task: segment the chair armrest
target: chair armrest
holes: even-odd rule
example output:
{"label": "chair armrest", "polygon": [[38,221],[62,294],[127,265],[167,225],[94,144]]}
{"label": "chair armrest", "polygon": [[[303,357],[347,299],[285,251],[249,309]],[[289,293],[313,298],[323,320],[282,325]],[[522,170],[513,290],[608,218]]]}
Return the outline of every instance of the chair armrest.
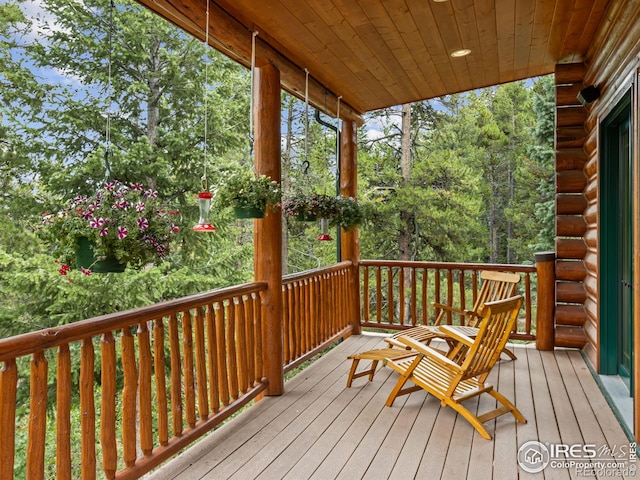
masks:
{"label": "chair armrest", "polygon": [[474,340],[461,332],[454,326],[444,325],[439,327],[440,331],[447,337],[451,339],[464,344],[470,347],[474,344]]}
{"label": "chair armrest", "polygon": [[459,309],[455,307],[448,305],[435,302],[434,303],[433,301],[432,306],[439,309],[463,315],[468,315],[471,311]]}
{"label": "chair armrest", "polygon": [[404,344],[398,341],[398,337],[392,336],[384,338],[384,341],[393,346],[405,349],[409,348]]}
{"label": "chair armrest", "polygon": [[431,347],[406,336],[401,336],[397,340],[416,351],[421,355],[442,364],[460,371],[460,366],[436,350]]}

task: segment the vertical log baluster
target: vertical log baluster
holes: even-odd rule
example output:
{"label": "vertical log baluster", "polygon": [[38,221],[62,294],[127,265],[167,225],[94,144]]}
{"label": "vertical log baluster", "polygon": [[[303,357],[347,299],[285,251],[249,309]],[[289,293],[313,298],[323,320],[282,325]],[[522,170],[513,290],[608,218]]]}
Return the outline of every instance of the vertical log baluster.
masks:
{"label": "vertical log baluster", "polygon": [[215,316],[217,351],[217,362],[220,397],[223,406],[229,405],[230,400],[229,396],[228,377],[227,358],[225,338],[225,325],[226,319],[225,315],[226,311],[224,303],[216,303]]}
{"label": "vertical log baluster", "polygon": [[[453,306],[454,302],[453,287],[453,273],[451,269],[447,269],[446,275],[447,295],[447,306]],[[449,309],[447,312],[447,324],[453,324],[453,317],[452,313]]]}
{"label": "vertical log baluster", "polygon": [[381,268],[379,265],[376,269],[376,315],[377,323],[382,323],[382,289]]}
{"label": "vertical log baluster", "polygon": [[121,342],[122,359],[124,378],[124,385],[122,397],[122,414],[123,454],[123,459],[127,467],[133,467],[135,463],[137,454],[136,449],[136,422],[137,373],[134,339],[128,326],[122,329]]}
{"label": "vertical log baluster", "polygon": [[[434,294],[436,303],[442,303],[441,292],[441,279],[440,270],[436,269],[434,273],[434,281],[435,287]],[[436,307],[435,311],[435,315],[436,319],[440,316],[442,310]]]}
{"label": "vertical log baluster", "polygon": [[[255,371],[255,361],[254,354],[256,346],[254,331],[254,323],[253,300],[250,293],[243,301],[245,305],[246,318],[245,327],[246,331],[247,347],[246,352],[249,387],[254,387],[256,379],[254,375]],[[284,302],[283,303],[283,309],[284,307]]]}
{"label": "vertical log baluster", "polygon": [[311,283],[310,279],[305,279],[301,284],[303,303],[302,301],[303,316],[307,331],[306,348],[305,352],[306,352],[313,348],[316,344],[316,340],[317,336],[316,329],[318,325],[317,318],[312,314],[311,309],[310,297]]}
{"label": "vertical log baluster", "polygon": [[387,288],[388,294],[387,292],[388,315],[388,323],[393,325],[394,321],[394,312],[395,308],[394,301],[394,291],[393,268],[388,266],[387,273]]}
{"label": "vertical log baluster", "polygon": [[301,284],[303,296],[302,309],[303,307],[303,318],[305,323],[307,335],[306,336],[306,346],[305,353],[309,351],[315,346],[317,318],[312,315],[310,309],[310,294],[311,284],[309,279],[305,279]]}
{"label": "vertical log baluster", "polygon": [[165,333],[163,319],[160,318],[155,321],[153,333],[154,351],[154,368],[156,392],[158,432],[158,441],[160,445],[164,446],[168,445],[169,428],[168,425],[168,407],[166,383],[165,353],[164,349],[165,339]]}
{"label": "vertical log baluster", "polygon": [[193,340],[193,330],[191,320],[191,312],[185,309],[182,313],[183,352],[184,362],[185,406],[185,415],[187,424],[190,428],[194,428],[196,423],[195,392],[194,363]]}
{"label": "vertical log baluster", "polygon": [[243,395],[248,389],[248,377],[246,355],[247,348],[246,335],[246,324],[244,304],[242,298],[236,298],[234,300],[236,324],[236,331],[238,359],[238,370],[239,392]]}
{"label": "vertical log baluster", "polygon": [[15,360],[6,360],[0,370],[0,478],[5,479],[9,479],[13,478],[14,470],[15,448],[15,417],[17,386],[17,366]]}
{"label": "vertical log baluster", "polygon": [[228,364],[229,390],[231,399],[236,400],[238,397],[238,379],[237,356],[237,351],[236,336],[235,332],[236,328],[236,323],[234,301],[232,298],[226,307],[227,311],[226,340],[228,351]]}
{"label": "vertical log baluster", "polygon": [[263,349],[262,316],[262,299],[261,292],[255,293],[254,302],[254,310],[255,319],[254,323],[255,329],[256,346],[255,353],[255,364],[256,370],[255,375],[256,381],[261,381],[265,374],[262,361],[263,355]]}
{"label": "vertical log baluster", "polygon": [[401,266],[398,271],[399,279],[398,299],[399,309],[399,325],[405,325],[405,279],[404,277],[405,273],[405,269]]}
{"label": "vertical log baluster", "polygon": [[415,327],[418,323],[417,310],[417,275],[416,268],[411,268],[411,302],[411,325]]}
{"label": "vertical log baluster", "polygon": [[[57,480],[71,480],[71,400],[71,361],[69,345],[65,344],[59,347],[57,358],[56,393],[56,476]],[[0,478],[4,478],[1,473],[0,471]],[[106,477],[110,479],[114,477]]]}
{"label": "vertical log baluster", "polygon": [[428,269],[425,267],[422,271],[421,293],[422,295],[422,322],[425,326],[429,324],[429,313],[428,290]]}
{"label": "vertical log baluster", "polygon": [[199,417],[204,421],[209,415],[209,406],[207,392],[206,357],[204,331],[204,319],[202,313],[202,307],[198,306],[195,310],[195,319],[194,323],[195,327],[194,331],[195,335],[195,360],[197,388],[198,408]]}
{"label": "vertical log baluster", "polygon": [[45,437],[46,433],[47,382],[48,368],[48,364],[43,351],[39,351],[33,354],[30,366],[30,407],[28,433],[27,460],[27,480],[39,480],[44,478]]}
{"label": "vertical log baluster", "polygon": [[531,307],[532,303],[531,294],[531,277],[529,273],[526,273],[525,276],[525,331],[524,333],[529,334],[531,333],[532,323],[532,311]]}
{"label": "vertical log baluster", "polygon": [[91,338],[87,338],[82,341],[81,351],[80,378],[81,451],[81,474],[83,480],[91,480],[96,478],[96,424],[94,390],[94,378],[95,356],[94,347]]}
{"label": "vertical log baluster", "polygon": [[178,322],[176,314],[172,313],[169,319],[169,336],[170,354],[171,376],[171,402],[173,435],[177,437],[182,436],[183,428],[183,417],[182,386],[181,375],[182,369],[181,365],[180,342],[178,328]]}
{"label": "vertical log baluster", "polygon": [[[324,283],[325,293],[323,296],[322,302],[324,309],[322,316],[320,318],[324,321],[328,323],[328,329],[330,332],[333,327],[333,323],[332,321],[335,298],[333,295],[333,285],[334,277],[332,273],[328,273],[324,275]],[[313,345],[309,345],[307,351],[314,347]]]}
{"label": "vertical log baluster", "polygon": [[322,295],[320,292],[321,284],[322,282],[320,278],[314,277],[310,282],[311,306],[311,315],[314,320],[313,321],[321,324],[323,320],[322,315]]}
{"label": "vertical log baluster", "polygon": [[[115,478],[117,467],[116,420],[116,349],[115,340],[111,332],[107,332],[101,336],[101,387],[100,432],[102,452],[102,465],[106,478],[111,479]],[[60,367],[57,374],[60,375]]]}
{"label": "vertical log baluster", "polygon": [[139,407],[140,429],[140,448],[145,456],[151,455],[153,448],[152,402],[151,393],[152,389],[151,385],[152,363],[151,351],[149,330],[146,322],[141,322],[138,326],[137,334],[139,353],[139,376],[138,380],[139,390]]}
{"label": "vertical log baluster", "polygon": [[363,318],[365,322],[370,322],[370,317],[369,282],[369,268],[365,265],[363,272],[362,302],[363,312]]}
{"label": "vertical log baluster", "polygon": [[207,360],[210,383],[209,392],[209,401],[212,412],[217,413],[220,407],[218,378],[217,361],[217,347],[215,339],[215,332],[214,313],[213,306],[207,303],[205,315],[207,338]]}

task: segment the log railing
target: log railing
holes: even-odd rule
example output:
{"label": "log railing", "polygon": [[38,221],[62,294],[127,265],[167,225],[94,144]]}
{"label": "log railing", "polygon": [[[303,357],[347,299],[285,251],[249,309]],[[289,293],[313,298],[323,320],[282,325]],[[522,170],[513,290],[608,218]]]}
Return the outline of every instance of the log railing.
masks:
{"label": "log railing", "polygon": [[[361,260],[359,266],[361,281],[361,306],[363,327],[397,330],[405,329],[420,324],[431,324],[440,311],[431,304],[435,302],[464,309],[471,308],[476,298],[481,283],[479,275],[482,270],[502,271],[520,273],[523,279],[518,286],[517,292],[524,295],[525,300],[522,313],[511,335],[512,339],[532,341],[536,339],[536,266],[517,265],[480,264],[429,262],[417,262]],[[446,323],[457,323],[460,319],[450,313],[445,317]]]}
{"label": "log railing", "polygon": [[285,371],[289,371],[316,354],[338,339],[349,335],[352,328],[345,313],[349,310],[349,304],[352,300],[349,296],[349,280],[352,273],[352,262],[347,261],[328,267],[304,272],[283,277],[282,298],[283,302],[284,358]]}
{"label": "log railing", "polygon": [[261,293],[266,287],[266,283],[252,283],[191,296],[177,300],[0,340],[0,478],[115,479],[138,478],[226,419],[265,389],[267,382],[262,371]]}

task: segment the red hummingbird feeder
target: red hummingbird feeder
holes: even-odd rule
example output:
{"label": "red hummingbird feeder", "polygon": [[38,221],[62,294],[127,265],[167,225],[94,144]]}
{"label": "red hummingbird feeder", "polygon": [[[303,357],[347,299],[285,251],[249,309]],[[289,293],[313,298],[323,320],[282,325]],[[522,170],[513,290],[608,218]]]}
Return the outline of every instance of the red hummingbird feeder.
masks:
{"label": "red hummingbird feeder", "polygon": [[321,233],[318,237],[317,240],[322,241],[332,241],[333,239],[329,234],[329,219],[323,218],[320,221]]}
{"label": "red hummingbird feeder", "polygon": [[212,193],[205,191],[198,193],[199,218],[198,222],[192,229],[197,232],[212,232],[217,230],[209,221],[209,214],[211,206]]}

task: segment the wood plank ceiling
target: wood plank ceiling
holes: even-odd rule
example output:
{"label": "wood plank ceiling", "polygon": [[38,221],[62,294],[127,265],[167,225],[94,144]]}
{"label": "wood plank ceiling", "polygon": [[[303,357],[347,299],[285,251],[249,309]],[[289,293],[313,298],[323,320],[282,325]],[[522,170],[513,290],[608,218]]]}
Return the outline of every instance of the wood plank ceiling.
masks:
{"label": "wood plank ceiling", "polygon": [[[553,72],[556,63],[583,62],[610,0],[266,0],[210,0],[210,44],[245,65],[250,65],[252,31],[258,31],[258,63],[271,62],[281,69],[284,88],[300,96],[304,91],[305,68],[313,79],[312,101],[317,107],[327,103],[326,87],[332,105],[340,95],[346,112],[356,115],[372,110],[541,75]],[[206,0],[138,0],[143,4],[203,40]],[[471,49],[470,55],[456,58],[450,54],[459,49]]]}

